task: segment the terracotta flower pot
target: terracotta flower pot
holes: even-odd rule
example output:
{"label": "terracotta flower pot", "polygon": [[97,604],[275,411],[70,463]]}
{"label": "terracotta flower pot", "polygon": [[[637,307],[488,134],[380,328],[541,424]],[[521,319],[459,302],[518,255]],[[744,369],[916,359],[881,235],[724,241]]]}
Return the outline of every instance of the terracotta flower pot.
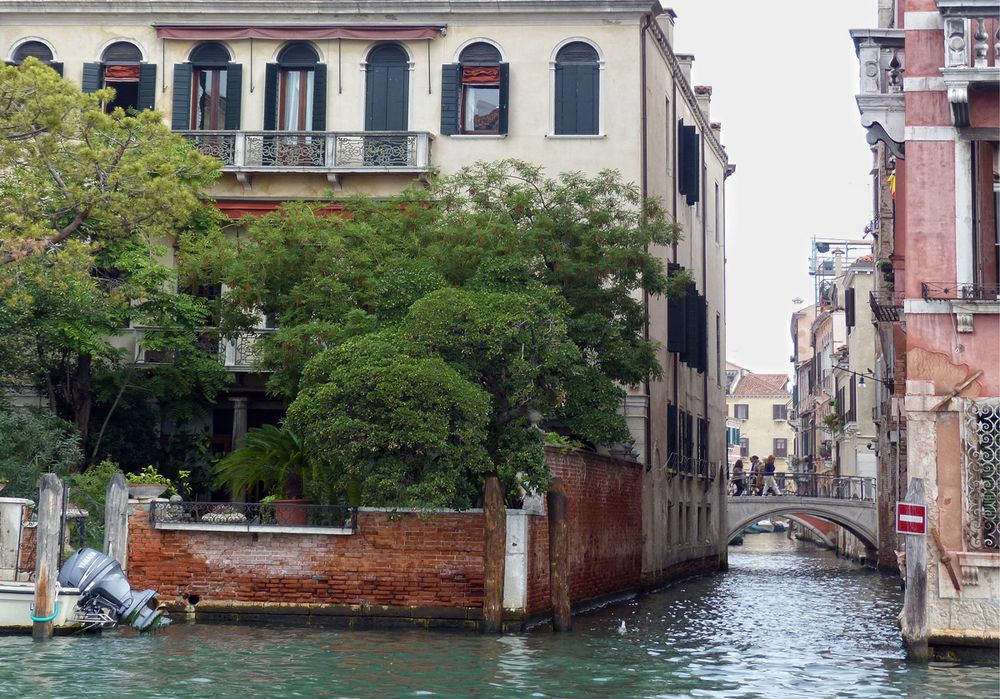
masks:
{"label": "terracotta flower pot", "polygon": [[308,524],[309,514],[309,508],[303,506],[312,504],[309,499],[300,499],[298,500],[277,500],[273,501],[276,522],[280,525],[295,526],[302,526]]}

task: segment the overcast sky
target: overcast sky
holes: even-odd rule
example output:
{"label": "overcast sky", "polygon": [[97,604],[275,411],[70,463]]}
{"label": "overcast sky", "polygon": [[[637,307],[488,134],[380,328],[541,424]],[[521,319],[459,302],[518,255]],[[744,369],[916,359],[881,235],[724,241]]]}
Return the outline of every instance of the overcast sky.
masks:
{"label": "overcast sky", "polygon": [[807,275],[811,237],[860,239],[872,215],[870,170],[872,162],[854,97],[858,88],[858,66],[848,29],[876,26],[876,0],[845,0],[817,5],[799,0],[665,0],[677,15],[674,39],[675,52],[694,54],[693,83],[713,86],[710,120],[722,122],[722,141],[737,171],[727,182],[727,359],[758,373],[790,373],[790,317],[797,297],[813,303],[813,278]]}

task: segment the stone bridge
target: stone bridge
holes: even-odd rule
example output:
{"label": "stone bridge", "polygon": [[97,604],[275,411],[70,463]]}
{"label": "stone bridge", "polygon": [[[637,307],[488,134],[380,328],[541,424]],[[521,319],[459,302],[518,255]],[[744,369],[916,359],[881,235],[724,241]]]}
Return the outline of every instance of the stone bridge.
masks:
{"label": "stone bridge", "polygon": [[838,524],[853,534],[869,549],[877,549],[877,518],[876,503],[870,500],[833,498],[791,495],[767,496],[754,496],[728,497],[729,541],[752,523],[772,516],[793,516],[797,514],[806,514]]}

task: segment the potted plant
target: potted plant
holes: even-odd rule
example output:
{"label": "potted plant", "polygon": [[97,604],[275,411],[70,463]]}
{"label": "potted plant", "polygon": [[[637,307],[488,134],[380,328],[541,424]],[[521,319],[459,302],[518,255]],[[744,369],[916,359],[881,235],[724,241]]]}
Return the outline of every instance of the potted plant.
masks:
{"label": "potted plant", "polygon": [[302,505],[308,505],[311,501],[303,498],[303,489],[309,466],[300,438],[292,431],[272,425],[248,430],[242,446],[218,462],[215,467],[215,482],[217,487],[227,488],[234,497],[256,487],[262,487],[271,494],[270,503],[274,506],[275,516],[279,524],[306,524],[308,517],[308,509]]}
{"label": "potted plant", "polygon": [[129,473],[127,477],[130,497],[137,499],[151,499],[159,496],[172,487],[170,479],[159,473],[153,465],[149,465],[137,473]]}

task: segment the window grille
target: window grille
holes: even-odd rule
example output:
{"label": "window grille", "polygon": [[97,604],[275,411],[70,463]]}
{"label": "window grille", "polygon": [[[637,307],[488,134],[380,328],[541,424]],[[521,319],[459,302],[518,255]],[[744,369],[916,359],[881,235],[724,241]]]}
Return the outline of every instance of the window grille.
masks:
{"label": "window grille", "polygon": [[962,407],[963,470],[962,477],[965,538],[969,550],[997,550],[1000,546],[1000,506],[1000,413],[1000,397],[982,400],[964,400]]}

